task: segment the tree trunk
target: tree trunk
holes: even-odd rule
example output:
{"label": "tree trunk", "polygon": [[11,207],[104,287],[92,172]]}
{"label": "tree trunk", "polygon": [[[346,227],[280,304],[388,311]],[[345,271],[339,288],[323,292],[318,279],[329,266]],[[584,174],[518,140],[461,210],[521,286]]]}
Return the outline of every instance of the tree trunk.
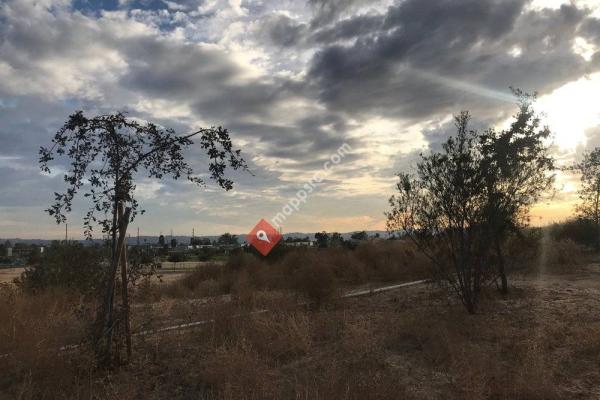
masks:
{"label": "tree trunk", "polygon": [[115,288],[115,280],[119,262],[123,248],[123,245],[131,211],[131,208],[126,208],[122,219],[118,220],[119,236],[115,248],[116,252],[113,258],[107,279],[103,304],[99,315],[98,332],[96,347],[96,351],[98,359],[100,365],[107,366],[111,364],[111,353],[113,333],[115,321],[113,308]]}
{"label": "tree trunk", "polygon": [[508,285],[507,278],[505,270],[505,263],[500,243],[496,240],[495,245],[496,251],[498,259],[499,272],[501,280],[501,293],[503,294],[507,294],[508,292]]}
{"label": "tree trunk", "polygon": [[[128,363],[131,358],[132,351],[131,338],[129,311],[128,283],[127,270],[127,245],[124,241],[122,245],[120,261],[121,265],[122,296],[122,308],[124,328],[126,342],[127,358]],[[120,221],[124,221],[123,208],[123,203],[121,202],[118,209],[119,219]],[[119,233],[124,237],[126,233],[126,226],[125,228],[125,232]]]}

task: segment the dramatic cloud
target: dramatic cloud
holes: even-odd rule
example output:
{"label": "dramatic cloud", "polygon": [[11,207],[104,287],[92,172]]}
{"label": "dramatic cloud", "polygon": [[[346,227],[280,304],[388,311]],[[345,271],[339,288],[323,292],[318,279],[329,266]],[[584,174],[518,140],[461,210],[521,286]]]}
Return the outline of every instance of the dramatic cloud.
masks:
{"label": "dramatic cloud", "polygon": [[[496,0],[434,1],[406,0],[378,17],[360,16],[339,22],[326,34],[335,41],[318,52],[312,60],[309,76],[313,79],[321,100],[333,109],[356,113],[375,113],[412,119],[447,113],[462,107],[485,113],[497,111],[499,101],[511,101],[506,91],[510,85],[546,94],[567,82],[599,69],[600,64],[576,56],[572,43],[581,33],[591,38],[589,31],[599,21],[587,17],[588,11],[567,4],[556,10],[528,11],[524,0]],[[349,45],[337,43],[336,37],[348,37],[348,32],[356,32],[355,40]]]}
{"label": "dramatic cloud", "polygon": [[[382,228],[383,214],[398,170],[409,169],[421,151],[436,150],[452,131],[452,114],[464,109],[472,110],[475,128],[504,124],[515,108],[509,85],[540,93],[540,106],[557,132],[557,151],[565,163],[598,143],[600,116],[590,105],[600,81],[600,7],[589,1],[559,4],[538,0],[383,0],[372,2],[349,0],[266,1],[252,0],[124,0],[107,2],[87,0],[10,0],[0,3],[0,178],[4,185],[0,198],[0,237],[61,236],[61,232],[42,211],[62,184],[61,167],[52,175],[42,175],[37,168],[37,151],[76,108],[91,114],[125,109],[132,117],[151,120],[183,133],[200,126],[223,125],[230,130],[237,146],[242,147],[254,174],[234,174],[238,186],[228,194],[210,187],[202,191],[185,182],[139,181],[137,195],[149,213],[135,222],[149,235],[168,230],[213,233],[249,230],[258,217],[271,217],[312,175],[323,174],[323,182],[302,210],[286,221],[285,231],[332,229],[344,230]],[[331,170],[323,171],[323,163],[345,142],[353,151]],[[207,161],[196,147],[186,155],[200,172]]]}

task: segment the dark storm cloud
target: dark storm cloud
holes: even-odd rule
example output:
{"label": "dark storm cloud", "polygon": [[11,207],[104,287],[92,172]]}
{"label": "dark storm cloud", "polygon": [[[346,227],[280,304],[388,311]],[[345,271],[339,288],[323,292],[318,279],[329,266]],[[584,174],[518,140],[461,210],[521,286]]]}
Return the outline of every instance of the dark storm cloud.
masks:
{"label": "dark storm cloud", "polygon": [[247,81],[239,78],[244,72],[224,56],[222,52],[193,45],[147,39],[140,43],[140,39],[120,46],[126,46],[126,53],[131,59],[129,71],[121,78],[121,83],[128,88],[154,98],[159,98],[189,103],[196,114],[213,124],[222,124],[230,129],[238,137],[247,137],[257,139],[266,146],[263,155],[288,158],[300,161],[330,154],[348,140],[344,138],[349,127],[342,117],[333,113],[317,112],[286,124],[247,122],[248,117],[265,121],[275,121],[280,117],[275,110],[283,102],[303,94],[305,90],[300,84],[280,78]]}
{"label": "dark storm cloud", "polygon": [[380,15],[361,15],[359,16],[343,20],[332,27],[326,27],[315,32],[313,36],[313,40],[318,43],[329,43],[338,41],[351,39],[362,36],[368,35],[374,32],[378,32],[382,27],[384,20]]}
{"label": "dark storm cloud", "polygon": [[[314,56],[309,74],[322,102],[328,105],[330,109],[363,114],[376,113],[403,118],[416,119],[456,111],[467,106],[481,112],[502,108],[510,85],[545,93],[591,70],[584,59],[573,53],[572,45],[582,23],[591,23],[584,10],[565,5],[556,10],[528,11],[524,9],[525,0],[462,0],[458,1],[406,0],[380,16],[382,28],[375,34],[371,32],[358,37],[352,45],[333,44],[323,48]],[[347,31],[353,20],[348,19],[333,26],[343,33]],[[514,58],[509,52],[518,48],[522,53]],[[359,16],[356,23],[361,27],[364,17]]]}
{"label": "dark storm cloud", "polygon": [[355,5],[360,4],[360,0],[308,0],[309,4],[312,6],[314,14],[311,23],[311,27],[317,27],[332,22],[342,14]]}
{"label": "dark storm cloud", "polygon": [[345,134],[350,127],[337,116],[333,115],[315,115],[297,120],[293,126],[251,123],[233,123],[229,125],[231,131],[240,134],[257,138],[264,147],[262,155],[266,156],[291,159],[301,163],[323,162],[341,146],[346,143],[354,148],[360,146],[359,140],[352,138],[347,138]]}
{"label": "dark storm cloud", "polygon": [[[196,121],[228,127],[234,139],[248,143],[242,150],[254,175],[234,172],[235,192],[225,195],[212,184],[204,191],[184,182],[163,181],[158,188],[141,179],[142,204],[170,221],[188,222],[191,206],[198,207],[199,219],[213,223],[253,223],[257,212],[266,215],[281,208],[280,197],[293,195],[303,182],[293,180],[320,170],[327,159],[345,142],[357,150],[343,159],[320,189],[323,194],[338,191],[346,178],[369,177],[379,181],[390,179],[397,170],[409,170],[421,151],[438,150],[441,143],[455,131],[452,122],[436,126],[434,122],[468,108],[484,128],[514,112],[508,85],[543,93],[600,69],[600,51],[587,61],[573,50],[574,39],[580,36],[590,43],[600,46],[600,22],[584,10],[568,4],[558,9],[529,10],[526,0],[400,0],[383,12],[381,6],[356,0],[309,0],[308,8],[298,3],[243,2],[240,8],[226,2],[141,0],[100,2],[80,1],[74,3],[26,0],[11,0],[0,5],[0,182],[11,182],[0,195],[0,208],[28,207],[18,218],[33,226],[55,190],[63,190],[62,176],[42,176],[37,169],[37,149],[47,142],[74,109],[82,108],[90,115],[124,109],[133,117],[144,118],[186,133]],[[367,137],[380,121],[408,129],[389,139],[399,154],[393,159],[378,147],[385,140]],[[200,173],[206,171],[206,157],[198,145],[187,150],[186,157]],[[588,130],[588,147],[600,144],[598,128]],[[417,139],[413,122],[425,127]],[[412,150],[422,140],[427,144],[420,150]],[[14,211],[2,211],[1,220]],[[374,208],[368,204],[358,212]],[[355,137],[362,131],[364,140]]]}
{"label": "dark storm cloud", "polygon": [[281,14],[267,16],[261,23],[262,26],[261,31],[265,33],[265,38],[275,45],[278,46],[285,47],[298,45],[301,39],[303,39],[307,31],[307,27],[306,24],[299,23],[288,16]]}
{"label": "dark storm cloud", "polygon": [[121,78],[121,84],[128,89],[153,97],[189,103],[197,114],[207,119],[221,123],[251,115],[256,116],[266,116],[276,104],[291,97],[295,84],[286,80],[273,78],[268,80],[253,79],[249,80],[243,78],[244,71],[227,56],[223,51],[191,44],[180,43],[152,38],[145,38],[128,41],[119,45],[130,60],[128,72]]}

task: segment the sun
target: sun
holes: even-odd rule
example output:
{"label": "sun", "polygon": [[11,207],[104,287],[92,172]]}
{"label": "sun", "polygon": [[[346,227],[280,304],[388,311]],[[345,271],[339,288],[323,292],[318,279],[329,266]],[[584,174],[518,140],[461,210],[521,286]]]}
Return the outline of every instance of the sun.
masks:
{"label": "sun", "polygon": [[600,108],[598,100],[600,89],[600,72],[587,77],[571,82],[540,98],[537,104],[537,110],[543,113],[545,122],[554,134],[554,142],[561,150],[574,151],[578,145],[586,145],[586,130],[600,124]]}

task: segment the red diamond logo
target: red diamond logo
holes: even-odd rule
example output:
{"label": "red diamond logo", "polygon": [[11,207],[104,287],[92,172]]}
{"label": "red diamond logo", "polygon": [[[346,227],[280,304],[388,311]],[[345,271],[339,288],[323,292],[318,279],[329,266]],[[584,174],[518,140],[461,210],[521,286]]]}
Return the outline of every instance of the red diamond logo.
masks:
{"label": "red diamond logo", "polygon": [[248,235],[246,240],[260,252],[265,257],[281,239],[282,235],[264,219],[261,219]]}

